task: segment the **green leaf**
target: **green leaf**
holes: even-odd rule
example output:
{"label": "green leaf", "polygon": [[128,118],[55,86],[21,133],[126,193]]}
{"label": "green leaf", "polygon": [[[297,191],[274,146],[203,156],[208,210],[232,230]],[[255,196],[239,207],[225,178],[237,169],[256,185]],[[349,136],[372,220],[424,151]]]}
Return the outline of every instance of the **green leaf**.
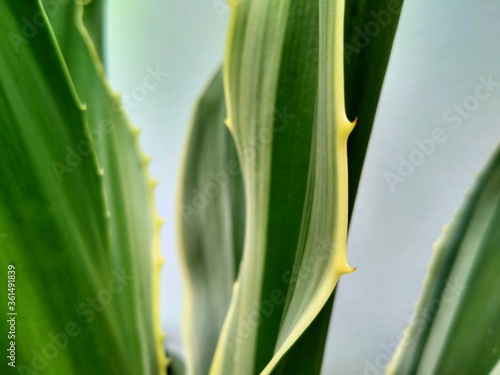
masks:
{"label": "green leaf", "polygon": [[211,371],[215,373],[269,373],[314,319],[329,298],[340,275],[352,271],[344,258],[347,227],[347,175],[346,140],[352,126],[345,117],[343,94],[343,2],[324,3],[309,2],[275,2],[255,1],[240,3],[233,12],[225,66],[226,101],[228,105],[228,125],[235,138],[242,168],[246,194],[247,222],[243,257],[240,272]]}
{"label": "green leaf", "polygon": [[[357,124],[348,140],[349,222],[352,217],[355,202],[365,156],[391,51],[401,11],[403,0],[379,0],[367,1],[347,0],[345,12],[344,35],[344,48],[345,94],[346,112],[349,118],[357,118]],[[301,370],[305,374],[320,373],[312,367],[312,362],[317,362],[321,365],[326,338],[331,318],[334,296],[332,295],[314,322],[294,345],[287,358],[291,360],[288,365],[281,364],[283,374],[293,373],[298,375]],[[366,28],[375,22],[375,28],[369,37],[366,33]],[[308,358],[307,365],[304,365],[305,361],[297,361],[296,358]],[[358,30],[368,38],[362,41]]]}
{"label": "green leaf", "polygon": [[324,355],[326,354],[324,349],[327,338],[329,323],[331,319],[331,313],[333,306],[336,291],[336,287],[333,293],[318,315],[300,338],[296,341],[290,349],[282,358],[273,371],[274,375],[286,375],[290,374],[299,375],[303,375],[320,374]]}
{"label": "green leaf", "polygon": [[[132,128],[121,106],[119,97],[113,93],[107,83],[102,65],[99,60],[93,43],[82,22],[83,8],[70,2],[66,8],[68,13],[58,12],[50,20],[61,26],[55,29],[67,65],[80,98],[88,107],[89,128],[94,134],[101,133],[102,139],[96,138],[94,142],[99,161],[104,171],[103,186],[107,199],[110,216],[110,226],[112,237],[113,266],[125,269],[138,276],[134,286],[121,295],[118,303],[129,312],[120,316],[120,325],[127,328],[131,356],[135,361],[138,373],[140,367],[146,373],[162,371],[165,361],[159,313],[159,271],[162,261],[159,246],[158,233],[162,222],[157,215],[152,194],[156,182],[147,176],[147,166],[148,160],[140,151],[137,144],[138,129]],[[149,73],[157,80],[161,79],[161,72]],[[109,133],[101,130],[107,127],[110,129]]]}
{"label": "green leaf", "polygon": [[[17,367],[46,374],[96,373],[103,374],[156,374],[164,372],[165,362],[159,325],[157,300],[159,256],[157,232],[159,219],[155,218],[150,186],[145,177],[145,165],[138,152],[134,135],[119,107],[119,99],[110,93],[90,37],[83,26],[81,6],[71,1],[64,5],[48,1],[44,3],[51,22],[37,1],[0,4],[2,56],[0,60],[1,147],[5,153],[0,165],[2,173],[0,215],[0,225],[8,237],[2,245],[2,265],[13,264],[16,270],[17,310]],[[2,278],[8,271],[2,266]]]}
{"label": "green leaf", "polygon": [[472,192],[468,193],[467,200],[450,225],[445,228],[441,237],[435,245],[435,252],[426,277],[423,292],[417,305],[416,313],[394,358],[388,369],[388,374],[481,374],[498,373],[500,366],[500,301],[498,294],[500,283],[498,272],[500,265],[500,195],[500,148],[498,148],[488,165],[478,178]]}
{"label": "green leaf", "polygon": [[232,136],[224,125],[225,109],[221,69],[214,77],[198,103],[188,141],[180,190],[179,221],[180,256],[182,260],[185,278],[184,341],[189,369],[189,373],[198,374],[208,373],[222,325],[230,302],[232,287],[237,275],[243,247],[244,219],[244,201],[243,185],[239,163]]}

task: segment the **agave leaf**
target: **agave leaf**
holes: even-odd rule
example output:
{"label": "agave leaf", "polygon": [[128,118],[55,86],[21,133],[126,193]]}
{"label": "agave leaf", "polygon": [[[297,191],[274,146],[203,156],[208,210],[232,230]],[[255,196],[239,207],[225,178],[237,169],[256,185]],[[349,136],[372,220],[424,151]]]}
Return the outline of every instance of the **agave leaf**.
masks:
{"label": "agave leaf", "polygon": [[288,2],[241,2],[233,11],[225,67],[225,87],[229,127],[233,134],[240,158],[245,188],[247,216],[244,251],[240,272],[211,371],[215,373],[270,373],[281,358],[315,318],[329,298],[340,275],[352,271],[344,257],[347,227],[347,171],[346,148],[347,136],[352,128],[344,113],[343,70],[343,2]]}
{"label": "agave leaf", "polygon": [[[378,0],[368,1],[346,0],[344,32],[344,44],[345,98],[346,112],[349,118],[357,118],[357,124],[348,140],[348,174],[349,188],[348,192],[349,212],[349,222],[352,216],[363,165],[381,91],[403,3],[403,0]],[[314,322],[294,345],[280,366],[283,374],[303,374],[307,375],[319,372],[326,340],[326,336],[331,318],[334,294],[329,302],[324,307]],[[373,25],[374,20],[377,28],[376,34],[366,35],[367,25]],[[359,29],[367,39],[360,40],[361,35]],[[314,361],[318,363],[317,372],[313,365]],[[301,361],[296,358],[308,358],[308,361]]]}
{"label": "agave leaf", "polygon": [[450,225],[444,229],[442,236],[435,245],[435,252],[426,277],[423,292],[417,305],[416,313],[394,358],[388,368],[387,374],[481,374],[498,373],[500,366],[500,301],[498,294],[500,287],[498,272],[500,265],[500,195],[500,147],[477,180],[474,189],[468,195],[467,200]]}
{"label": "agave leaf", "polygon": [[237,275],[243,244],[244,220],[244,201],[243,186],[238,158],[232,137],[224,123],[225,111],[222,75],[220,69],[214,77],[198,103],[187,145],[180,192],[179,220],[180,257],[184,265],[185,285],[186,293],[184,311],[184,341],[189,369],[189,373],[200,374],[208,373],[215,348],[231,296],[232,287]]}
{"label": "agave leaf", "polygon": [[[46,20],[41,15],[42,27],[36,29],[36,37],[29,40],[23,32],[22,16],[27,18],[31,24],[33,15],[43,13],[34,0],[20,3],[2,2],[0,6],[1,79],[0,100],[2,163],[0,217],[1,227],[6,236],[1,245],[2,279],[7,280],[7,265],[14,265],[16,274],[16,354],[16,366],[19,371],[45,371],[52,374],[84,372],[99,369],[105,373],[126,372],[125,348],[120,340],[119,329],[114,323],[118,311],[113,303],[101,312],[89,308],[95,317],[82,313],[78,306],[95,297],[112,278],[109,256],[110,235],[107,226],[105,202],[101,187],[102,182],[95,155],[91,149],[86,158],[70,158],[67,149],[76,150],[78,143],[85,139],[87,128],[83,109],[79,103]],[[66,163],[66,157],[74,166],[61,182],[53,168],[55,162]],[[56,356],[50,351],[59,337],[62,346],[55,347]],[[107,348],[107,356],[99,355],[101,344]],[[2,288],[2,300],[7,301],[6,290]],[[45,357],[44,350],[50,355],[50,360]]]}
{"label": "agave leaf", "polygon": [[322,367],[323,358],[325,354],[325,345],[327,337],[329,324],[335,296],[336,288],[333,293],[314,320],[307,328],[303,335],[295,342],[288,352],[284,355],[276,366],[272,373],[275,375],[286,375],[290,374],[299,375],[305,375],[320,374]]}
{"label": "agave leaf", "polygon": [[[2,256],[2,264],[14,263],[18,276],[18,366],[48,374],[75,373],[137,374],[157,374],[164,371],[164,357],[153,305],[157,289],[158,250],[153,254],[155,221],[149,187],[144,175],[145,166],[138,155],[134,138],[123,114],[117,110],[119,103],[106,86],[101,67],[81,19],[81,8],[72,2],[50,9],[50,1],[44,2],[52,23],[38,2],[26,1],[21,4],[1,4],[2,50],[1,68],[2,86],[2,147],[6,156],[2,164],[2,196],[1,221],[8,236]],[[25,39],[13,39],[12,32]],[[17,180],[19,185],[14,189],[11,182]],[[30,30],[32,34],[29,38],[25,30]]]}
{"label": "agave leaf", "polygon": [[[108,124],[112,131],[103,134],[102,140],[94,142],[99,162],[104,170],[103,185],[108,204],[112,242],[113,265],[128,270],[138,276],[134,286],[121,295],[117,303],[129,313],[120,315],[120,325],[126,328],[130,351],[138,372],[153,373],[162,372],[166,363],[163,347],[163,335],[160,328],[159,305],[159,272],[162,262],[158,237],[161,223],[154,205],[153,190],[156,183],[147,174],[147,166],[148,160],[139,149],[137,142],[138,129],[132,128],[121,106],[119,97],[113,93],[106,80],[103,67],[99,60],[93,43],[83,24],[83,7],[77,3],[70,2],[61,11],[54,14],[50,19],[56,26],[54,30],[60,43],[60,47],[80,98],[88,107],[89,128],[96,133]],[[100,34],[94,33],[96,39]],[[67,22],[73,18],[74,22]]]}

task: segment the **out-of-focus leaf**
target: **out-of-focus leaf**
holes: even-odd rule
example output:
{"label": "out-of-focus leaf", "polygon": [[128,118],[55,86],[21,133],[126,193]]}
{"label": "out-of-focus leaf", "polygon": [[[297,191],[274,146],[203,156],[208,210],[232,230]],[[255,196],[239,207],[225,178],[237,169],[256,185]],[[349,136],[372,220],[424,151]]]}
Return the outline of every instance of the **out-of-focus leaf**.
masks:
{"label": "out-of-focus leaf", "polygon": [[[121,295],[117,302],[127,314],[121,314],[119,319],[126,335],[131,358],[133,358],[137,372],[155,373],[163,371],[166,363],[163,348],[163,336],[161,332],[159,310],[159,270],[162,263],[158,236],[161,223],[154,205],[153,190],[155,183],[147,174],[148,159],[139,150],[137,142],[138,129],[132,128],[121,106],[119,97],[113,93],[106,80],[103,67],[99,60],[93,43],[83,24],[83,7],[77,3],[70,2],[49,20],[55,24],[54,30],[80,99],[86,104],[89,127],[94,134],[101,131],[103,139],[93,141],[99,162],[104,171],[103,186],[107,200],[110,219],[109,224],[111,229],[113,262],[114,267],[125,269],[138,276],[134,286]],[[158,70],[149,73],[148,82],[158,84],[165,77],[165,73]],[[103,127],[109,127],[110,131],[102,133]]]}
{"label": "out-of-focus leaf", "polygon": [[[106,3],[105,0],[76,0],[84,5],[83,22],[86,29],[101,60],[103,62],[104,54],[104,39],[103,35],[105,11],[105,7]],[[42,0],[46,2],[48,0]]]}
{"label": "out-of-focus leaf", "polygon": [[[2,163],[0,223],[8,237],[2,245],[2,265],[12,264],[16,267],[17,303],[17,369],[26,373],[63,374],[164,374],[165,366],[158,323],[157,299],[159,256],[158,248],[153,254],[154,230],[158,225],[154,216],[150,190],[144,174],[145,167],[138,153],[132,132],[119,109],[118,99],[110,94],[101,67],[82,22],[81,8],[72,1],[63,4],[45,1],[46,14],[38,2],[31,0],[19,3],[7,2],[1,4],[0,103]],[[2,266],[2,278],[8,271]]]}
{"label": "out-of-focus leaf", "polygon": [[183,375],[187,374],[186,365],[183,357],[179,355],[176,353],[167,350],[167,355],[169,359],[169,364],[167,370],[166,375]]}
{"label": "out-of-focus leaf", "polygon": [[232,287],[237,275],[243,247],[244,219],[244,199],[242,178],[233,138],[224,124],[225,110],[221,69],[215,76],[198,103],[188,141],[180,191],[179,222],[180,256],[184,264],[186,294],[184,312],[184,342],[190,374],[204,374],[208,373],[222,325],[227,312],[232,291]]}
{"label": "out-of-focus leaf", "polygon": [[431,262],[424,286],[423,292],[418,303],[415,316],[392,362],[389,366],[387,373],[400,375],[411,374],[448,374],[461,375],[498,373],[500,360],[500,274],[500,148],[498,148],[488,165],[478,178],[474,188],[468,195],[467,200],[450,225],[444,229],[442,236],[435,245],[435,253]]}

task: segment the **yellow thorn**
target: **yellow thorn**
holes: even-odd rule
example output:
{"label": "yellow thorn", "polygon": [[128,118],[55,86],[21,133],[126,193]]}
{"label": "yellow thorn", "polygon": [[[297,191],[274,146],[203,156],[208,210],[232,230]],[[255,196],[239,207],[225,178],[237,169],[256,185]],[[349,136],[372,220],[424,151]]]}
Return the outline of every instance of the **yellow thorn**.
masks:
{"label": "yellow thorn", "polygon": [[224,121],[224,123],[228,129],[232,132],[233,128],[233,127],[229,119],[230,118],[225,118]]}
{"label": "yellow thorn", "polygon": [[151,162],[152,158],[151,157],[147,155],[143,155],[142,160],[143,164],[147,166]]}
{"label": "yellow thorn", "polygon": [[131,131],[134,138],[137,138],[139,135],[141,131],[141,129],[140,128],[131,126]]}
{"label": "yellow thorn", "polygon": [[163,226],[165,221],[161,218],[157,216],[155,219],[155,229],[158,230]]}
{"label": "yellow thorn", "polygon": [[358,120],[358,117],[356,117],[351,123],[348,119],[348,134],[350,134],[352,132],[356,125]]}

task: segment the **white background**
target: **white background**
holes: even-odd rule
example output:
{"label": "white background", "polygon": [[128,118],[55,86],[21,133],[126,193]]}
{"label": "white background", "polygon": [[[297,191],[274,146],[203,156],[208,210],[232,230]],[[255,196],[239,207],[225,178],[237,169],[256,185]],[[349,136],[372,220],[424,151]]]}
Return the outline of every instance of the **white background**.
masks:
{"label": "white background", "polygon": [[[442,118],[445,113],[474,95],[481,76],[500,83],[500,4],[495,0],[406,0],[387,75],[368,152],[349,237],[348,256],[351,265],[359,267],[357,271],[343,278],[338,291],[323,369],[324,374],[379,374],[411,316],[431,254],[432,243],[439,237],[442,226],[451,220],[454,211],[462,202],[463,194],[500,140],[500,87],[465,118],[457,130]],[[108,15],[106,60],[111,81],[116,90],[129,95],[147,74],[145,68],[160,69],[170,74],[147,97],[128,110],[133,122],[142,129],[141,142],[146,153],[152,156],[151,173],[160,181],[156,194],[159,211],[165,222],[162,232],[162,246],[167,262],[163,269],[161,306],[163,326],[169,347],[181,350],[182,283],[176,250],[174,207],[182,150],[195,101],[222,59],[228,15],[221,0],[149,0],[144,2],[111,0]],[[430,138],[435,128],[442,128],[447,138],[403,182],[397,183],[392,192],[384,176],[386,172],[397,173],[401,157],[406,160],[418,147],[415,142]]]}

